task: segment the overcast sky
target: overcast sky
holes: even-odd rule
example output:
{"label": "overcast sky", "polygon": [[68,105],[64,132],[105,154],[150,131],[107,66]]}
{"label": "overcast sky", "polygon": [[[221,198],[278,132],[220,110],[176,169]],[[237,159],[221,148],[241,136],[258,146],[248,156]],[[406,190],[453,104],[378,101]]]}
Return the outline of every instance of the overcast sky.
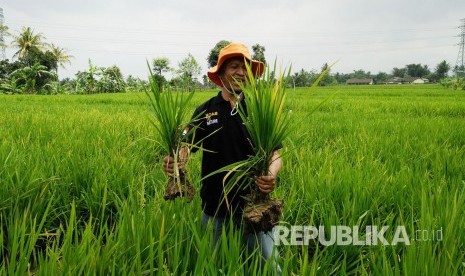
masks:
{"label": "overcast sky", "polygon": [[[169,58],[172,67],[177,67],[179,61],[191,53],[203,68],[203,74],[208,70],[206,58],[211,48],[220,40],[240,41],[250,46],[257,43],[266,46],[265,56],[268,61],[277,60],[284,65],[292,64],[293,71],[319,69],[325,63],[338,62],[332,71],[347,73],[360,69],[376,73],[382,71],[390,73],[393,67],[403,67],[407,64],[420,63],[433,68],[443,60],[455,66],[458,51],[460,19],[465,18],[465,0],[353,0],[349,1],[339,0],[280,0],[224,0],[208,1],[178,0],[171,1],[149,0],[59,0],[48,1],[26,0],[0,0],[0,6],[4,12],[5,23],[13,33],[18,33],[23,26],[29,26],[46,37],[46,41],[67,49],[74,58],[66,69],[60,69],[60,78],[71,77],[79,70],[86,70],[89,58],[96,66],[118,65],[125,76],[132,75],[146,79],[147,73],[146,60],[164,56]],[[11,59],[15,49],[7,49],[7,58]]]}

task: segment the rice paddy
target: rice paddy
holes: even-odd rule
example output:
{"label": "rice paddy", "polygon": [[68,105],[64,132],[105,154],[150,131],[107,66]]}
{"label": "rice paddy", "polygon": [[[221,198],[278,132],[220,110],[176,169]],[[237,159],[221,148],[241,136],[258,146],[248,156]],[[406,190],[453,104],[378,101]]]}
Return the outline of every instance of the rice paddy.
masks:
{"label": "rice paddy", "polygon": [[[126,274],[149,275],[212,275],[271,274],[271,265],[261,266],[258,252],[244,254],[238,232],[224,232],[219,247],[213,249],[210,244],[211,235],[202,228],[200,200],[197,195],[192,202],[163,200],[163,193],[168,177],[162,173],[160,149],[155,131],[150,121],[150,107],[145,93],[40,96],[36,95],[0,95],[0,273],[12,275]],[[430,85],[396,85],[392,86],[340,86],[319,88],[310,94],[304,89],[288,90],[286,109],[290,111],[292,123],[297,125],[281,151],[284,164],[274,196],[283,199],[285,204],[281,226],[324,226],[326,236],[330,234],[331,225],[363,228],[360,238],[366,240],[366,226],[390,226],[384,238],[391,243],[396,228],[404,227],[411,244],[323,245],[316,240],[307,245],[279,245],[279,263],[285,275],[393,275],[456,275],[465,273],[465,102],[465,93]],[[195,153],[187,165],[190,179],[199,191],[201,154]],[[191,112],[202,102],[215,95],[214,91],[196,93],[189,106]]]}

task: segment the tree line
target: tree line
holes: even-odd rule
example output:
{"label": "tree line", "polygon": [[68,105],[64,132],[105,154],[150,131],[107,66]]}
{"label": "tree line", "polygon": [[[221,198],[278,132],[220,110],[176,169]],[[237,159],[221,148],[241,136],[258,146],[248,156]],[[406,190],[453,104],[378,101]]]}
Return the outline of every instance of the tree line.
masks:
{"label": "tree line", "polygon": [[[81,94],[110,93],[130,91],[145,91],[148,87],[148,81],[130,75],[125,79],[119,67],[115,65],[108,67],[95,66],[90,59],[87,70],[76,72],[75,78],[58,79],[58,70],[71,63],[73,56],[66,50],[46,41],[42,33],[36,33],[31,27],[23,27],[18,34],[9,33],[7,26],[0,25],[0,31],[12,38],[12,43],[8,45],[0,45],[16,48],[12,61],[6,60],[0,61],[0,92],[11,94],[55,94],[74,93]],[[177,68],[172,67],[168,58],[163,56],[155,58],[149,62],[154,80],[161,90],[165,89],[187,91],[192,91],[200,89],[212,89],[216,87],[205,74],[201,75],[202,69],[193,55],[189,54],[177,64]],[[432,70],[427,65],[417,64],[409,64],[401,68],[393,68],[391,73],[381,72],[375,74],[359,69],[347,74],[328,72],[318,84],[322,86],[345,84],[348,79],[356,78],[361,79],[373,79],[374,83],[384,83],[391,78],[419,77],[428,79],[432,82],[454,83],[453,79],[446,78],[451,67],[444,59]],[[287,83],[294,87],[306,87],[311,86],[321,72],[325,71],[329,67],[325,62],[320,70],[308,70],[302,69],[290,75]],[[221,40],[210,50],[206,59],[209,66],[212,67],[216,65],[220,49],[231,42],[226,40]],[[264,46],[257,43],[252,46],[252,58],[266,63]],[[167,79],[168,72],[172,77]]]}
{"label": "tree line", "polygon": [[[430,70],[427,65],[417,64],[409,64],[401,68],[394,67],[390,73],[382,72],[375,74],[362,69],[356,70],[350,73],[330,73],[321,80],[320,85],[324,86],[340,84],[345,84],[350,79],[372,79],[375,84],[383,84],[394,78],[425,78],[432,82],[436,83],[448,77],[448,73],[450,70],[450,65],[444,60],[437,65],[434,70]],[[302,69],[290,76],[291,80],[290,83],[296,87],[303,87],[311,85],[321,72],[325,70],[328,65],[324,64],[320,71],[314,70],[307,71]]]}

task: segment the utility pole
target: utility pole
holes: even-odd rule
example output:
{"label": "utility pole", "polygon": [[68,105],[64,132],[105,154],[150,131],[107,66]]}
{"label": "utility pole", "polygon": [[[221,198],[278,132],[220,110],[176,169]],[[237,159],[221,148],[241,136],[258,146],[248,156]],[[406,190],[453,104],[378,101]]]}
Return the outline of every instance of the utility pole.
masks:
{"label": "utility pole", "polygon": [[462,25],[461,23],[460,30],[460,37],[459,50],[457,60],[455,66],[456,74],[457,76],[461,76],[465,75],[464,57],[465,45],[465,18],[461,19]]}
{"label": "utility pole", "polygon": [[1,60],[5,60],[6,58],[5,47],[4,30],[5,27],[4,22],[3,8],[0,8],[0,43],[1,51],[0,56]]}

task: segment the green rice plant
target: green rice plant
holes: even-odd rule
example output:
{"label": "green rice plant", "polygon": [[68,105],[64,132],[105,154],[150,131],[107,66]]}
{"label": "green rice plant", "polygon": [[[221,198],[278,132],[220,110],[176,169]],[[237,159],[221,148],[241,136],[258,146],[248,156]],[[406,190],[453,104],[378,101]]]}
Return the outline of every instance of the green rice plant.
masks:
{"label": "green rice plant", "polygon": [[187,178],[184,170],[180,169],[180,162],[184,162],[185,154],[180,154],[182,148],[184,151],[186,144],[186,138],[195,131],[195,128],[191,128],[187,131],[184,129],[190,124],[186,120],[189,111],[188,107],[195,93],[176,93],[168,91],[162,92],[156,82],[152,71],[148,62],[147,62],[150,74],[149,78],[150,92],[146,91],[148,97],[153,111],[153,118],[156,119],[152,123],[159,135],[159,144],[162,150],[162,155],[168,155],[174,158],[174,174],[169,176],[168,183],[166,187],[164,196],[165,200],[171,200],[180,197],[187,196],[188,201],[191,201],[195,193],[194,188]]}
{"label": "green rice plant", "polygon": [[42,230],[50,210],[52,200],[50,199],[47,204],[47,206],[43,213],[34,216],[30,208],[31,204],[23,210],[16,209],[11,213],[9,217],[4,218],[0,212],[0,221],[3,225],[5,221],[7,226],[6,233],[3,233],[3,228],[0,232],[1,236],[6,236],[8,240],[7,246],[3,250],[3,241],[1,245],[1,255],[4,263],[2,265],[6,265],[9,275],[22,275],[30,271],[31,263],[35,263],[34,259],[36,259],[36,249],[37,243],[40,238]]}
{"label": "green rice plant", "polygon": [[[256,80],[249,64],[246,65],[247,71],[247,77],[243,90],[246,95],[245,99],[246,109],[242,106],[239,110],[242,119],[250,136],[250,141],[256,154],[247,160],[253,176],[269,175],[269,166],[274,160],[274,152],[281,147],[285,139],[289,136],[291,129],[289,114],[284,109],[286,86],[286,76],[280,72],[276,81],[274,78],[276,70],[276,62],[272,71],[269,66],[266,71],[263,79]],[[257,230],[269,231],[278,221],[283,209],[283,200],[279,199],[271,199],[269,195],[259,190],[257,185],[253,185],[249,201],[245,207],[244,216],[247,223],[252,229]],[[287,78],[291,71],[287,70]]]}
{"label": "green rice plant", "polygon": [[[200,221],[201,207],[199,197],[187,206],[184,201],[164,202],[161,193],[153,193],[157,182],[165,184],[165,177],[154,161],[155,143],[143,138],[154,134],[149,121],[139,119],[150,115],[145,96],[137,93],[87,95],[0,95],[0,253],[0,275],[155,275],[270,275],[269,271],[256,265],[261,259],[260,251],[243,255],[242,241],[236,231],[224,232],[224,238],[214,250],[211,246],[212,233],[204,229]],[[285,141],[280,152],[284,163],[273,197],[284,198],[286,204],[281,219],[283,225],[337,225],[358,226],[363,229],[368,225],[405,226],[412,245],[316,246],[279,246],[279,262],[284,275],[465,275],[465,269],[465,179],[465,94],[432,84],[427,86],[409,85],[341,86],[321,87],[309,94],[307,89],[288,90],[284,110],[291,109],[290,120],[299,124]],[[188,168],[193,183],[199,183],[201,154],[190,157]],[[190,112],[215,92],[196,92],[189,106]],[[427,231],[427,240],[415,240],[417,230]],[[313,110],[332,93],[338,93],[329,103]],[[391,231],[385,237],[390,243],[392,236]]]}
{"label": "green rice plant", "polygon": [[246,95],[245,99],[246,107],[242,106],[239,110],[242,118],[248,131],[255,152],[257,153],[255,169],[258,174],[266,174],[274,151],[280,147],[285,139],[289,136],[291,129],[290,125],[289,114],[284,110],[284,106],[286,94],[286,79],[291,71],[287,71],[287,76],[280,74],[277,80],[274,80],[276,67],[272,70],[268,67],[263,79],[255,79],[250,66],[247,66],[247,74],[246,83],[243,89]]}

